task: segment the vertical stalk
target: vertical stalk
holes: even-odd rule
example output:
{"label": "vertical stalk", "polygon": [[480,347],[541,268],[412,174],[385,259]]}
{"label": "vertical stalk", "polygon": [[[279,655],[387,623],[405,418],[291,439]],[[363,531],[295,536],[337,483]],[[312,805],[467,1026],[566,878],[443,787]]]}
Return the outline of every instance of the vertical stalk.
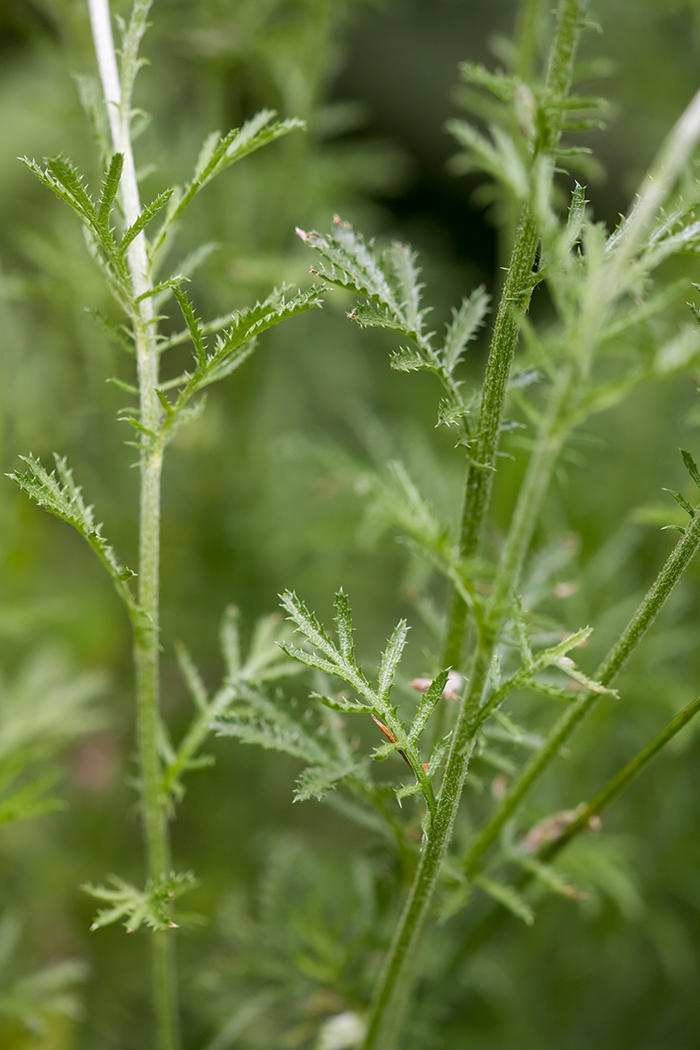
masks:
{"label": "vertical stalk", "polygon": [[[487,627],[478,641],[467,693],[455,727],[436,814],[431,821],[419,867],[376,988],[364,1050],[394,1050],[399,1036],[414,975],[414,961],[433,897],[442,861],[449,845],[473,745],[476,711],[487,680],[495,639]],[[477,551],[491,492],[505,392],[519,329],[515,309],[526,307],[529,297],[528,279],[534,263],[538,231],[528,206],[522,212],[511,264],[497,313],[483,389],[477,438],[470,452],[460,543],[461,552],[467,557]],[[556,97],[568,91],[581,21],[588,0],[561,0],[547,76],[547,88]],[[467,610],[462,601],[455,595],[448,628],[447,655],[443,666],[458,664]],[[550,128],[544,148],[552,148],[559,139],[560,126]]]}
{"label": "vertical stalk", "polygon": [[[509,268],[499,304],[490,347],[480,406],[478,431],[469,456],[459,544],[461,556],[470,559],[477,551],[492,489],[506,389],[520,326],[516,311],[528,309],[530,295],[530,281],[538,243],[537,226],[527,204],[522,211],[517,230]],[[555,99],[564,95],[569,89],[582,18],[589,0],[561,0],[555,36],[550,53],[545,90]],[[455,592],[452,599],[442,666],[459,666],[467,611],[464,600]],[[558,144],[562,126],[557,120],[548,130],[539,148],[551,150]],[[536,4],[528,0],[523,19],[525,29],[536,15]]]}
{"label": "vertical stalk", "polygon": [[[571,363],[561,372],[553,391],[549,411],[543,423],[522,486],[494,584],[490,607],[497,615],[499,605],[517,583],[558,454],[573,424],[569,419],[571,399],[583,377],[582,371],[590,360],[601,328],[612,304],[624,290],[624,272],[648,227],[655,217],[700,138],[700,90],[693,98],[665,141],[649,175],[643,181],[636,203],[614,246],[614,252],[598,300],[579,322]],[[595,672],[595,678],[606,686],[610,684],[650,626],[700,545],[700,507],[650,590],[618,640]],[[508,791],[500,807],[472,845],[465,862],[467,874],[474,873],[482,854],[488,849],[531,786],[553,759],[563,744],[601,695],[587,692],[571,705],[554,726],[540,751],[536,753]]]}
{"label": "vertical stalk", "polygon": [[[134,655],[136,676],[137,736],[141,782],[141,807],[149,879],[156,881],[169,874],[171,864],[168,822],[161,785],[161,765],[158,748],[160,692],[159,667],[159,590],[161,477],[163,450],[161,439],[143,434],[140,457],[139,579],[139,617],[134,623]],[[130,134],[132,86],[137,67],[137,48],[145,29],[150,0],[136,0],[125,40],[122,61],[124,91],[118,70],[111,27],[109,0],[88,0],[94,43],[109,118],[114,149],[124,157],[120,191],[126,226],[130,225],[140,216],[141,208]],[[151,298],[138,299],[153,286],[145,236],[143,232],[134,239],[127,252],[133,292],[130,311],[136,349],[141,425],[155,435],[159,429],[160,408],[157,396],[159,362],[154,329],[154,312]],[[173,936],[167,932],[154,932],[152,939],[152,984],[159,1050],[179,1050],[177,994]]]}
{"label": "vertical stalk", "polygon": [[[619,638],[596,670],[594,678],[606,686],[611,684],[656,617],[700,546],[700,505],[683,536],[669,556],[657,578]],[[530,787],[557,754],[566,740],[600,697],[600,693],[590,692],[584,694],[570,705],[554,726],[541,749],[534,755],[521,774],[510,787],[500,807],[483,829],[468,853],[465,863],[467,875],[474,872],[482,855],[496,839],[502,827],[514,811]]]}

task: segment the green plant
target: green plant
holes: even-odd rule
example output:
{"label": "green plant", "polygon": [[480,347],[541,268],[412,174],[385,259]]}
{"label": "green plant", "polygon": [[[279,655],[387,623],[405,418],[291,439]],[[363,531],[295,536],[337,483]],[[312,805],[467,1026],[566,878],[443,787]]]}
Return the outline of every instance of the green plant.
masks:
{"label": "green plant", "polygon": [[[172,744],[160,714],[159,631],[159,587],[161,476],[165,450],[179,429],[204,410],[204,389],[234,372],[252,353],[261,332],[320,303],[315,289],[288,296],[285,287],[253,306],[201,324],[182,286],[207,253],[206,247],[189,255],[169,277],[157,278],[171,245],[179,218],[196,195],[216,176],[261,147],[304,126],[298,119],[276,121],[268,109],[225,135],[215,132],[206,138],[189,184],[160,193],[142,208],[132,147],[133,93],[150,3],[137,0],[123,32],[119,66],[115,57],[108,0],[94,0],[88,5],[104,99],[90,80],[83,81],[82,92],[102,150],[104,177],[98,200],[93,200],[77,170],[60,154],[42,165],[26,160],[29,170],[77,213],[84,226],[87,245],[127,323],[117,327],[99,313],[94,319],[135,361],[137,385],[114,380],[137,404],[124,409],[120,418],[134,429],[140,476],[140,506],[137,572],[123,566],[103,534],[64,460],[56,456],[55,472],[49,472],[32,456],[25,457],[26,469],[10,475],[37,503],[78,530],[89,543],[108,572],[130,618],[134,639],[140,807],[143,824],[148,878],[143,891],[115,877],[114,888],[87,886],[86,890],[112,906],[99,912],[93,928],[123,919],[129,932],[144,924],[153,930],[153,994],[160,1048],[171,1050],[179,1045],[177,995],[172,928],[179,926],[171,902],[193,883],[192,875],[172,872],[168,825],[174,805],[182,793],[181,778],[184,772],[203,763],[198,754],[213,718],[225,714],[236,693],[228,684],[210,701],[189,657],[183,650],[179,660],[197,707],[193,725],[178,747]],[[160,377],[161,357],[169,348],[190,340],[195,356],[192,368],[164,382]],[[262,662],[253,656],[240,673],[242,683],[289,672],[288,666],[275,661],[276,650]],[[161,308],[174,297],[185,328],[168,336],[160,333]],[[232,621],[229,616],[223,634],[233,653]],[[159,224],[149,241],[145,231],[157,218]]]}
{"label": "green plant", "polygon": [[[488,134],[460,120],[449,127],[464,150],[459,164],[493,177],[506,214],[518,213],[510,262],[497,309],[483,386],[467,396],[457,369],[486,314],[487,298],[480,288],[462,301],[441,343],[427,330],[418,273],[411,248],[396,242],[381,254],[339,219],[332,234],[299,231],[302,240],[318,254],[313,275],[361,298],[348,316],[361,326],[393,330],[410,342],[392,355],[397,370],[433,372],[446,391],[437,418],[453,429],[468,464],[463,509],[458,531],[438,519],[400,462],[387,473],[336,458],[336,474],[360,481],[379,515],[400,532],[413,553],[450,584],[452,594],[432,677],[410,721],[391,694],[408,633],[400,622],[380,659],[376,688],[355,655],[350,607],[343,591],[336,596],[336,643],[296,595],[286,594],[282,603],[305,644],[282,643],[285,653],[316,671],[319,683],[313,697],[326,707],[316,734],[290,716],[281,697],[275,703],[257,696],[230,712],[218,731],[291,754],[306,761],[296,798],[321,797],[337,786],[363,809],[371,806],[416,870],[382,968],[376,977],[363,1044],[365,1050],[393,1050],[403,1029],[408,999],[416,977],[423,931],[439,895],[444,914],[460,912],[476,887],[530,924],[534,913],[521,891],[532,878],[552,892],[576,898],[577,891],[550,862],[698,711],[696,699],[588,804],[548,821],[518,844],[513,820],[528,789],[551,764],[580,721],[602,698],[618,696],[611,685],[657,616],[700,544],[699,508],[680,493],[671,493],[689,518],[679,541],[643,600],[596,670],[584,674],[570,654],[586,643],[592,628],[566,633],[524,598],[526,569],[542,508],[563,450],[586,419],[619,403],[642,383],[686,371],[698,362],[700,336],[691,322],[674,331],[665,311],[688,286],[668,282],[658,271],[671,256],[700,248],[700,226],[693,215],[699,195],[691,159],[700,137],[700,95],[695,97],[670,134],[626,216],[612,235],[590,218],[583,188],[575,182],[563,219],[559,214],[563,186],[557,174],[586,151],[560,143],[563,134],[600,125],[603,101],[571,92],[576,50],[588,5],[582,0],[561,0],[544,77],[533,74],[539,3],[524,3],[520,41],[512,56],[512,71],[494,73],[468,62],[462,68],[472,108],[490,121]],[[507,532],[499,546],[488,535],[489,511],[503,433],[527,425],[536,432]],[[483,755],[504,775],[495,810],[451,844],[471,763]],[[396,752],[413,774],[408,782],[374,783],[359,740],[350,738],[349,715],[369,713],[388,740],[372,756],[381,760]],[[552,726],[520,726],[502,705],[532,691],[566,708]],[[416,796],[423,830],[419,855],[412,840],[414,811],[405,823],[387,802],[392,791],[398,801]],[[526,313],[539,285],[546,286],[555,318],[536,328]],[[532,758],[520,766],[498,748],[499,739],[532,750]],[[691,453],[681,453],[692,481],[700,486],[700,474]],[[511,368],[519,336],[525,346],[518,373]],[[333,694],[331,678],[340,678],[352,692]]]}

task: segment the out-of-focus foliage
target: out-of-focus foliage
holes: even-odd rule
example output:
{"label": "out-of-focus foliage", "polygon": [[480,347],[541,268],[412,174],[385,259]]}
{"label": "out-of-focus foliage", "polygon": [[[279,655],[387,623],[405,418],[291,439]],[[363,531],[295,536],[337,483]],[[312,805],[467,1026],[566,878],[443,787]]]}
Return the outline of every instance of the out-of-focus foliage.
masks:
{"label": "out-of-focus foliage", "polygon": [[[494,245],[472,199],[475,182],[441,174],[455,145],[437,129],[455,110],[445,102],[462,60],[491,62],[486,42],[493,33],[510,34],[515,5],[406,0],[375,6],[317,0],[202,0],[154,7],[139,98],[154,118],[138,142],[148,200],[163,188],[158,163],[166,148],[185,180],[205,132],[237,125],[265,105],[310,127],[249,158],[193,204],[191,238],[216,245],[192,283],[211,317],[284,281],[303,282],[310,262],[293,229],[327,229],[336,210],[368,233],[410,239],[422,251],[436,332],[449,320],[449,306],[482,279],[492,292]],[[391,332],[358,332],[342,316],[352,303],[334,292],[323,312],[262,339],[260,354],[211,396],[208,413],[176,438],[165,486],[164,570],[166,699],[171,722],[186,722],[189,706],[172,644],[186,634],[207,686],[222,677],[216,630],[224,607],[233,600],[244,610],[243,639],[287,586],[324,611],[342,582],[352,586],[359,660],[377,658],[373,640],[406,616],[415,624],[406,652],[407,675],[435,674],[422,655],[436,617],[420,595],[426,572],[386,535],[396,506],[362,510],[376,467],[401,458],[444,520],[457,513],[450,431],[432,429],[440,395],[428,378],[390,373]],[[19,790],[48,776],[50,752],[88,731],[66,761],[69,810],[0,829],[0,904],[3,908],[0,1037],[9,1048],[144,1048],[142,946],[112,930],[87,936],[94,905],[76,887],[117,867],[138,882],[139,824],[122,818],[131,801],[130,668],[127,626],[111,589],[76,535],[35,509],[6,481],[0,503],[0,662],[5,669],[0,709],[0,747],[32,759]],[[352,1029],[391,930],[396,891],[413,873],[415,841],[409,842],[393,868],[390,823],[374,822],[350,799],[291,804],[300,763],[226,740],[213,744],[216,764],[191,777],[175,836],[179,867],[204,875],[192,905],[209,923],[181,940],[187,1047],[331,1048]],[[606,818],[603,841],[580,839],[559,862],[585,900],[547,899],[531,927],[510,918],[470,964],[468,945],[479,936],[461,915],[443,924],[425,947],[416,1018],[406,1049],[572,1048],[695,1050],[700,1032],[697,988],[700,931],[697,729],[687,731]],[[116,321],[72,217],[14,159],[66,152],[99,180],[72,73],[93,71],[86,12],[73,0],[9,0],[0,11],[0,312],[3,470],[15,470],[17,452],[65,454],[95,501],[127,565],[135,510],[133,451],[115,441],[113,418],[124,396],[105,380],[125,375],[123,358],[83,309],[88,305]],[[676,447],[697,449],[699,413],[693,381],[672,377],[595,419],[569,452],[541,523],[542,557],[530,567],[529,587],[560,622],[600,624],[588,649],[591,667],[629,614],[673,541],[659,526],[675,522],[660,486],[692,494]],[[613,0],[595,12],[604,33],[587,39],[587,58],[613,60],[607,79],[590,83],[611,100],[607,131],[590,133],[607,173],[587,194],[610,225],[670,125],[695,89],[700,17],[692,0]],[[529,820],[577,805],[631,756],[699,687],[697,565],[625,675],[623,701],[604,702],[527,804]],[[505,529],[523,463],[513,442],[495,491],[498,522]],[[112,674],[108,721],[97,726],[85,706],[103,670]],[[500,774],[482,753],[470,805],[483,810]],[[700,281],[697,256],[669,264],[678,280]],[[89,966],[83,1022],[77,1023],[75,988]],[[368,755],[381,733],[359,729],[358,751]],[[470,344],[465,370],[481,368],[480,344]],[[682,292],[675,307],[679,323],[688,318]],[[174,355],[173,377],[186,366]]]}

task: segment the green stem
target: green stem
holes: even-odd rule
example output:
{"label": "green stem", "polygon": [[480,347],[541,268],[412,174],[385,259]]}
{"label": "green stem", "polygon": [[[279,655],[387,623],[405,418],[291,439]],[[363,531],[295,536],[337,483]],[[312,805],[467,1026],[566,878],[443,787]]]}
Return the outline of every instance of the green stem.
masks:
{"label": "green stem", "polygon": [[649,763],[658,753],[700,710],[700,695],[685,708],[641,751],[589,802],[582,808],[576,817],[559,836],[540,851],[539,860],[550,861],[577,835],[589,825],[591,818],[601,813],[631,782]]}
{"label": "green stem", "polygon": [[[440,868],[451,838],[477,726],[478,708],[488,677],[496,638],[486,628],[480,635],[469,680],[469,686],[455,726],[438,803],[414,882],[377,985],[364,1050],[393,1050],[399,1036],[414,975],[416,952],[433,898]],[[509,271],[497,313],[482,394],[478,434],[470,451],[460,543],[461,554],[469,558],[478,548],[492,486],[505,393],[519,329],[516,310],[526,308],[530,295],[530,279],[537,245],[537,230],[528,206],[523,210]],[[567,92],[570,82],[582,15],[588,0],[561,0],[547,77],[547,87],[554,96]],[[467,608],[462,599],[455,596],[448,626],[446,656],[442,666],[458,666]],[[559,139],[560,124],[549,129],[544,146],[551,149]]]}
{"label": "green stem", "polygon": [[[538,241],[537,227],[528,205],[523,208],[517,229],[510,264],[500,300],[493,332],[481,399],[478,431],[470,451],[465,488],[459,546],[463,558],[473,557],[478,550],[493,483],[506,388],[520,328],[518,312],[528,308],[531,292],[531,279]],[[550,53],[546,84],[547,92],[555,98],[565,95],[570,85],[581,22],[589,0],[561,0],[555,36]],[[468,607],[459,594],[454,592],[449,616],[442,667],[459,667]],[[559,119],[552,122],[539,145],[540,149],[553,150],[556,146],[562,133]],[[528,15],[526,10],[523,26],[527,28],[533,15]],[[529,0],[528,7],[536,6]]]}
{"label": "green stem", "polygon": [[[668,558],[657,578],[619,638],[596,670],[594,678],[605,686],[610,685],[657,616],[700,545],[700,506],[682,537]],[[588,692],[571,704],[554,726],[542,747],[532,758],[516,781],[512,784],[498,810],[482,830],[465,859],[465,868],[468,875],[474,872],[482,855],[496,839],[502,828],[531,786],[553,759],[579,723],[603,694]]]}
{"label": "green stem", "polygon": [[[601,813],[646,767],[655,756],[700,710],[700,697],[697,697],[684,709],[597,794],[590,802],[579,808],[577,816],[556,839],[548,843],[537,852],[536,859],[546,863],[551,862],[570,841],[589,826],[591,818]],[[511,914],[503,905],[497,905],[487,912],[460,942],[458,948],[444,963],[442,971],[447,979],[452,978],[458,971],[463,961],[481,947],[502,925]],[[516,882],[517,891],[521,891],[529,885],[534,877],[532,871],[525,871]]]}
{"label": "green stem", "polygon": [[517,34],[518,42],[515,65],[515,73],[526,83],[532,80],[537,40],[537,27],[543,4],[541,0],[527,0],[523,4],[519,13]]}
{"label": "green stem", "polygon": [[[161,408],[155,391],[158,386],[159,357],[154,336],[154,314],[152,297],[141,298],[152,288],[151,268],[143,232],[129,245],[128,261],[133,293],[130,311],[136,348],[141,424],[155,436],[143,435],[140,459],[139,575],[139,609],[134,621],[134,655],[136,675],[137,738],[140,770],[141,807],[149,879],[159,880],[171,871],[169,832],[158,744],[160,717],[159,620],[160,515],[163,444],[159,435]],[[112,34],[108,0],[88,0],[95,47],[115,151],[123,153],[124,161],[120,190],[126,225],[130,225],[140,216],[141,208],[130,134],[133,79],[138,68],[137,47],[145,29],[150,0],[136,0],[122,51],[124,81],[120,81]],[[179,1050],[176,974],[173,937],[166,931],[152,934],[152,981],[159,1050]]]}
{"label": "green stem", "polygon": [[[470,450],[460,534],[460,555],[466,559],[474,556],[479,546],[481,527],[487,511],[494,476],[500,426],[507,383],[519,331],[516,309],[526,307],[530,295],[529,284],[537,248],[537,232],[530,210],[526,207],[522,213],[494,327],[481,400],[479,430]],[[448,624],[447,637],[442,667],[459,667],[462,643],[467,613],[467,605],[459,594],[454,592]]]}

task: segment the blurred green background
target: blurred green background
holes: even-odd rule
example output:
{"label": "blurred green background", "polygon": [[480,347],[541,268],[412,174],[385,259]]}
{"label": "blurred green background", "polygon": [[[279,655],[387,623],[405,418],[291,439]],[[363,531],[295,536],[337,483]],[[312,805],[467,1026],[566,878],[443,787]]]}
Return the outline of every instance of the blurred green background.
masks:
{"label": "blurred green background", "polygon": [[[219,245],[192,283],[192,294],[204,319],[251,302],[282,281],[306,284],[310,260],[293,227],[328,229],[336,211],[370,236],[408,240],[419,250],[436,328],[475,283],[495,284],[503,248],[479,202],[478,180],[453,177],[446,165],[455,148],[445,133],[460,59],[492,62],[516,21],[513,0],[155,0],[136,99],[154,118],[137,143],[139,164],[154,166],[143,187],[148,196],[187,176],[205,133],[237,125],[265,105],[307,119],[309,127],[236,166],[198,198],[177,247],[181,254],[204,240]],[[457,511],[461,465],[448,434],[432,428],[439,393],[425,377],[389,371],[390,337],[347,324],[342,296],[331,294],[325,307],[268,333],[257,356],[211,395],[206,414],[177,438],[165,470],[163,545],[164,705],[174,731],[186,724],[189,704],[175,665],[172,644],[183,639],[212,684],[221,672],[216,629],[226,604],[240,605],[245,632],[291,586],[325,617],[340,584],[351,594],[360,648],[371,660],[400,614],[414,623],[405,676],[424,673],[427,635],[409,599],[419,573],[389,535],[373,540],[362,526],[362,503],[324,471],[321,449],[332,445],[364,459],[400,455],[447,516]],[[28,711],[66,680],[96,708],[60,762],[66,810],[0,829],[0,1046],[58,1050],[134,1050],[149,1047],[145,938],[114,928],[89,935],[93,904],[77,887],[113,871],[140,880],[140,833],[134,807],[130,640],[122,609],[80,536],[34,507],[5,480],[0,501],[0,659],[6,710]],[[691,726],[609,813],[602,837],[572,846],[564,865],[589,880],[587,902],[543,901],[533,930],[508,921],[472,962],[459,953],[474,918],[461,916],[440,927],[427,945],[408,1050],[622,1050],[695,1050],[700,1040],[700,742]],[[212,744],[216,766],[193,775],[173,833],[177,866],[194,869],[202,882],[193,905],[208,922],[180,939],[187,1047],[312,1048],[319,1018],[362,1001],[368,981],[356,958],[378,959],[391,909],[391,859],[376,840],[321,803],[291,804],[295,763],[224,740]],[[124,561],[135,561],[136,475],[125,429],[114,421],[125,396],[107,378],[129,378],[129,361],[97,331],[85,307],[115,315],[71,213],[43,189],[15,159],[65,152],[97,183],[95,153],[72,74],[94,71],[83,0],[4,0],[0,6],[0,354],[3,471],[13,470],[19,453],[65,454]],[[542,537],[572,535],[569,575],[582,574],[580,590],[561,600],[560,615],[572,628],[594,623],[594,654],[603,651],[672,546],[660,488],[684,486],[678,445],[700,454],[696,381],[692,376],[640,391],[621,408],[597,418],[560,473],[541,526]],[[614,225],[668,128],[699,85],[700,5],[696,0],[610,0],[593,11],[603,33],[588,32],[582,46],[613,106],[607,130],[587,136],[601,163],[587,192],[597,217]],[[597,788],[700,689],[697,564],[624,676],[621,701],[602,705],[527,805],[531,818],[574,805]],[[56,987],[83,990],[46,1010],[47,993],[23,978],[67,959],[81,964],[55,978]],[[517,459],[502,472],[495,496],[495,530],[506,524],[522,463]],[[674,263],[676,275],[700,282],[700,266]],[[479,375],[485,346],[476,346],[469,366]]]}

